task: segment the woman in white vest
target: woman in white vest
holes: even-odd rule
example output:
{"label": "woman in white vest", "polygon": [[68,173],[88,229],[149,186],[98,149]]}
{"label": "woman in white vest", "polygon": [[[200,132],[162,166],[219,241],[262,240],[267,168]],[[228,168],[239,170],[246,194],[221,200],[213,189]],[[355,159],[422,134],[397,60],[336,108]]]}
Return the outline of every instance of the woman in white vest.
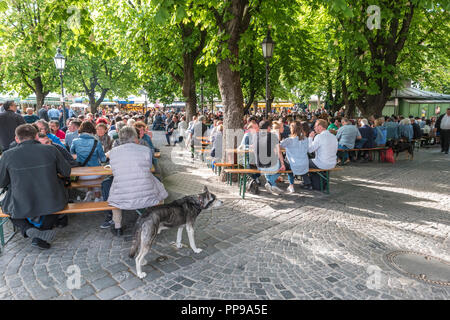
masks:
{"label": "woman in white vest", "polygon": [[114,234],[119,236],[123,234],[122,229],[122,210],[133,210],[145,208],[157,205],[169,195],[163,185],[151,172],[152,162],[152,157],[148,147],[137,144],[139,143],[136,130],[134,128],[126,126],[119,131],[119,135],[120,145],[112,149],[109,154],[110,163],[114,177],[107,202],[110,205],[120,209],[113,210],[113,220],[116,228],[110,228]]}

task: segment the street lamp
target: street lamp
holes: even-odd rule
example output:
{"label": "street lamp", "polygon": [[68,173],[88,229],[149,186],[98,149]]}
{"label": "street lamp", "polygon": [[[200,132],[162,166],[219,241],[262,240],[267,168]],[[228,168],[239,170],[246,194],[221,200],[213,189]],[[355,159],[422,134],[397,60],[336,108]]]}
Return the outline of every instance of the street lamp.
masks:
{"label": "street lamp", "polygon": [[66,126],[66,121],[65,102],[64,92],[63,81],[63,73],[65,66],[65,57],[61,54],[61,50],[62,49],[58,48],[57,53],[54,58],[55,65],[60,74],[60,78],[62,94],[63,114],[63,126]]}
{"label": "street lamp", "polygon": [[266,64],[266,117],[267,119],[271,109],[269,98],[270,89],[269,86],[269,61],[272,57],[275,44],[270,35],[270,30],[269,28],[267,35],[267,37],[263,40],[262,45],[263,56],[265,60]]}

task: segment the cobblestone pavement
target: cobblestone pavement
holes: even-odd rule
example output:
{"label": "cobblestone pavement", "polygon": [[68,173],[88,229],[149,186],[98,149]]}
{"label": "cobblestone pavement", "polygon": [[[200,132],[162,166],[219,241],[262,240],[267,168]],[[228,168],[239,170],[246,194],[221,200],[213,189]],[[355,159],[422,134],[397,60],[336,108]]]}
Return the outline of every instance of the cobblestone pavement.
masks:
{"label": "cobblestone pavement", "polygon": [[[102,214],[71,214],[69,226],[58,231],[57,237],[50,250],[44,251],[31,247],[29,240],[16,235],[0,255],[0,299],[449,299],[450,287],[433,285],[407,277],[394,271],[385,261],[385,255],[396,250],[412,250],[450,261],[450,183],[450,157],[444,155],[436,148],[419,150],[412,161],[404,160],[403,153],[396,164],[379,163],[353,164],[336,173],[332,173],[331,196],[312,191],[298,191],[293,195],[274,196],[264,190],[257,196],[247,194],[245,200],[240,199],[236,185],[229,186],[219,181],[206,166],[199,161],[192,162],[189,158],[181,159],[182,149],[164,147],[165,141],[161,132],[154,132],[154,140],[161,149],[160,169],[164,183],[170,195],[166,203],[187,194],[199,193],[204,184],[226,203],[223,207],[201,213],[197,221],[195,239],[202,253],[196,254],[189,248],[186,232],[183,236],[184,247],[178,250],[174,245],[176,230],[163,231],[147,257],[148,264],[142,268],[148,277],[137,279],[134,261],[127,256],[131,245],[131,230],[136,218],[136,213],[128,212],[123,216],[127,227],[123,238],[113,237],[110,231],[98,228],[104,219]],[[81,288],[70,290],[66,282],[73,273],[68,267],[77,265],[81,272]],[[12,231],[9,222],[6,231]]]}

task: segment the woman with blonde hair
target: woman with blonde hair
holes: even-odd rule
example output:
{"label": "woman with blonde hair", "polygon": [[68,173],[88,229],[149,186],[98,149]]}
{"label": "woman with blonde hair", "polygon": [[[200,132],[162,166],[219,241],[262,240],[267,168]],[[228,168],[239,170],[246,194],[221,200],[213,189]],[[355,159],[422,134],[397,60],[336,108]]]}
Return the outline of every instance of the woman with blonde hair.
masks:
{"label": "woman with blonde hair", "polygon": [[302,188],[312,190],[311,180],[308,175],[309,168],[308,147],[308,140],[304,134],[302,128],[302,124],[298,121],[290,123],[290,130],[291,132],[290,137],[282,141],[280,145],[286,149],[286,155],[292,173],[288,173],[289,185],[287,192],[290,193],[294,193],[294,175],[300,175],[303,180]]}

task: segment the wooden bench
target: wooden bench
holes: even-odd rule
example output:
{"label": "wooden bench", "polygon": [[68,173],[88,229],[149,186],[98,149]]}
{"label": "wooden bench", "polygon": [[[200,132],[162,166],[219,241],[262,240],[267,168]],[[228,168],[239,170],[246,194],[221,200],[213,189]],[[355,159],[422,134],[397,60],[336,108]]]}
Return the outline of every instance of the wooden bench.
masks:
{"label": "wooden bench", "polygon": [[238,167],[238,164],[230,163],[214,163],[214,173],[219,175],[220,176],[222,168],[233,168]]}
{"label": "wooden bench", "polygon": [[[111,206],[105,201],[103,202],[91,202],[71,203],[67,204],[63,210],[53,213],[58,215],[74,213],[99,212],[112,210],[117,208],[112,206]],[[4,235],[3,226],[10,217],[9,215],[3,212],[0,207],[0,237],[1,247],[4,247],[7,242],[15,235],[15,232],[11,235],[5,243]]]}
{"label": "wooden bench", "polygon": [[[68,203],[63,210],[54,213],[52,214],[59,215],[75,213],[97,213],[105,211],[109,211],[117,208],[109,205],[107,201],[101,202],[90,202]],[[9,215],[3,212],[0,207],[0,239],[1,247],[5,246],[4,234],[3,230],[3,226],[10,217]],[[141,213],[139,210],[135,210],[139,216]],[[160,205],[164,203],[164,200],[157,204]],[[6,241],[7,242],[13,237],[15,233]]]}
{"label": "wooden bench", "polygon": [[[228,168],[223,170],[227,175],[227,183],[232,186],[232,174],[238,174],[239,178],[238,177],[239,185],[239,195],[241,195],[242,199],[245,199],[246,186],[247,180],[247,175],[252,174],[269,174],[266,172],[262,172],[258,169],[230,169]],[[329,170],[321,169],[309,169],[309,173],[317,173],[320,178],[320,191],[329,194],[329,172],[334,171],[339,171],[343,169],[341,168],[327,169]],[[273,172],[273,174],[279,173],[280,174],[284,174],[293,173],[290,169],[281,171]],[[324,190],[323,185],[324,181],[326,184],[325,192]]]}
{"label": "wooden bench", "polygon": [[[377,148],[372,148],[348,149],[338,149],[338,152],[346,152],[346,153],[350,152],[365,151],[369,151],[370,153],[374,152],[378,152],[378,160],[380,163],[381,159],[381,154],[380,156],[381,151],[384,151],[390,148],[386,147],[375,147]],[[343,159],[341,162],[341,165],[345,164],[344,163]]]}
{"label": "wooden bench", "polygon": [[[108,205],[108,202],[105,201],[101,202],[86,202],[72,203],[68,203],[64,209],[60,211],[52,213],[58,215],[74,213],[83,213],[92,212],[107,211],[112,210],[118,208]],[[10,216],[2,211],[0,207],[0,217],[5,218],[9,218]]]}

